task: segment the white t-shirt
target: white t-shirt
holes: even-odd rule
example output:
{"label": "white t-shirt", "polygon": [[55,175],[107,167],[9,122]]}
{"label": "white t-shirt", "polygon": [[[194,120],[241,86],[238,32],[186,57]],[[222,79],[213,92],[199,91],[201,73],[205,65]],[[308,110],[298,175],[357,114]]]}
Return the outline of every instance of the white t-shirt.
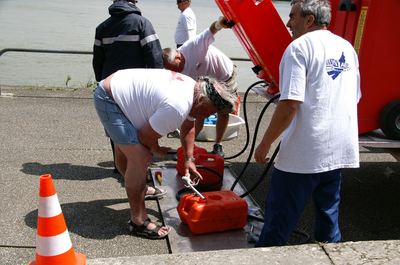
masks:
{"label": "white t-shirt", "polygon": [[232,60],[215,47],[211,45],[215,40],[212,33],[208,28],[191,40],[184,43],[178,50],[182,53],[185,58],[185,64],[182,73],[196,79],[200,76],[209,76],[221,81],[226,81],[231,77],[234,66]]}
{"label": "white t-shirt", "polygon": [[111,80],[110,84],[114,100],[128,119],[137,130],[141,129],[148,120],[153,129],[160,135],[164,135],[179,128],[190,112],[193,102],[193,97],[195,81],[191,78],[182,74],[163,69],[128,69],[116,71]]}
{"label": "white t-shirt", "polygon": [[178,19],[178,22],[175,33],[175,42],[178,44],[182,44],[186,41],[196,36],[197,25],[196,24],[196,17],[193,11],[190,7],[187,7],[182,13],[181,11],[180,15]]}
{"label": "white t-shirt", "polygon": [[359,167],[359,157],[357,111],[357,104],[361,96],[358,58],[354,49],[350,43],[327,30],[317,30],[308,33],[294,40],[285,51],[280,66],[280,87],[281,93],[280,100],[287,99],[301,101],[298,112],[289,126],[283,133],[280,151],[275,166],[282,171],[300,173],[315,173],[324,172],[340,168],[350,168]]}

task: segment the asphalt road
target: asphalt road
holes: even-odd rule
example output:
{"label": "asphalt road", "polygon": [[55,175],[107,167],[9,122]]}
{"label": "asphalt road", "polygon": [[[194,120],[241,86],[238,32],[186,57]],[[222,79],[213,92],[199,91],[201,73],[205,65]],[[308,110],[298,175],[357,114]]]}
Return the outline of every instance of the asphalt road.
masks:
{"label": "asphalt road", "polygon": [[[2,94],[13,93],[13,97],[0,97],[0,169],[0,189],[2,197],[0,204],[0,264],[25,264],[33,259],[35,242],[37,207],[38,176],[45,173],[52,173],[71,237],[78,251],[85,253],[90,258],[143,255],[169,253],[168,244],[164,241],[151,241],[138,239],[127,234],[125,226],[128,215],[125,191],[122,187],[120,178],[112,173],[111,162],[112,156],[108,141],[104,134],[93,107],[90,89],[60,90],[1,87]],[[392,154],[387,150],[362,148],[360,152],[362,162],[359,169],[344,170],[340,219],[343,241],[355,241],[400,239],[400,175],[399,150],[391,150]],[[253,137],[256,121],[266,102],[263,98],[251,94],[247,101],[247,114],[251,137]],[[305,211],[299,223],[298,230],[304,234],[294,234],[290,244],[305,243],[304,233],[312,238],[313,210],[311,203]],[[251,187],[265,168],[251,161],[241,180],[245,186]],[[225,154],[229,156],[239,153],[246,141],[246,134],[243,126],[238,138],[224,143]],[[264,198],[268,187],[268,175],[251,195],[260,206],[264,207]],[[242,155],[226,162],[238,176],[246,162],[250,147]],[[147,207],[150,214],[157,220],[161,221],[156,202],[148,202]],[[265,114],[260,124],[260,135],[264,131],[273,110],[273,106]],[[179,146],[179,140],[163,138],[162,143],[175,148]],[[200,145],[210,149],[212,144],[201,141]]]}

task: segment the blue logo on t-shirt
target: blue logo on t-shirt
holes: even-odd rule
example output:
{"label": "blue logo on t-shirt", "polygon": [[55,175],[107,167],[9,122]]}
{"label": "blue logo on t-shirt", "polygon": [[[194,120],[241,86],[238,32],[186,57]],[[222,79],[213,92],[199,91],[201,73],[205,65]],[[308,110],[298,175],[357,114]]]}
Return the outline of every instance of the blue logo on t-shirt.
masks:
{"label": "blue logo on t-shirt", "polygon": [[328,75],[330,75],[331,76],[333,80],[337,78],[341,72],[350,70],[349,64],[345,62],[345,57],[343,51],[342,54],[339,60],[333,59],[328,59],[326,62],[326,68]]}

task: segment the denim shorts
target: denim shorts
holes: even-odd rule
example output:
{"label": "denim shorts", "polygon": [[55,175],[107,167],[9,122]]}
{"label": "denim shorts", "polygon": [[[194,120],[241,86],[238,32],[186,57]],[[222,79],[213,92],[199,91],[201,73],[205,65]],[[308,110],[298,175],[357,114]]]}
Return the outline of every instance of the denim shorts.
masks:
{"label": "denim shorts", "polygon": [[119,144],[139,144],[138,131],[126,117],[114,100],[104,89],[101,85],[101,83],[99,83],[95,90],[94,95],[94,102],[95,108],[107,135],[112,139],[114,143]]}

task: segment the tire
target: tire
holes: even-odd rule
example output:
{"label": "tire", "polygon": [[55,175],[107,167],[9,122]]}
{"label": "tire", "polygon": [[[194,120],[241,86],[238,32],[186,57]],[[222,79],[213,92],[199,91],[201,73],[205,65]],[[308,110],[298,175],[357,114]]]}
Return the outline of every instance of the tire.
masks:
{"label": "tire", "polygon": [[396,100],[386,105],[380,115],[380,119],[379,121],[380,127],[383,132],[386,136],[387,137],[394,140],[400,140],[400,100]]}

